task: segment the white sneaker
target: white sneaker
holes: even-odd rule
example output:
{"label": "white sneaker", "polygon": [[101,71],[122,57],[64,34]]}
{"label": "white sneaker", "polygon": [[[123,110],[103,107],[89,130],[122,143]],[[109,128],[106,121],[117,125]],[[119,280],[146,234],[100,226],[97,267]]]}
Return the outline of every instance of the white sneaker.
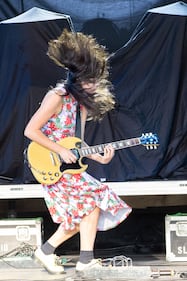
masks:
{"label": "white sneaker", "polygon": [[53,254],[49,255],[45,255],[41,249],[39,248],[35,251],[34,256],[45,268],[49,273],[54,274],[63,273],[64,271],[64,267],[60,265],[57,264],[57,256]]}
{"label": "white sneaker", "polygon": [[80,262],[77,262],[76,267],[76,271],[82,272],[81,271],[92,269],[95,268],[100,269],[98,268],[102,268],[102,266],[101,259],[92,259],[89,263],[85,264]]}

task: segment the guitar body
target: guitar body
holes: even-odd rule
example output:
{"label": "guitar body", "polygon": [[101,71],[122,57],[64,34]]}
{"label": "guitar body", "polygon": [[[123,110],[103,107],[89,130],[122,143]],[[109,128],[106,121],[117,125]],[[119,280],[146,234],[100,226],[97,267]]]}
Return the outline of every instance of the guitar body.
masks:
{"label": "guitar body", "polygon": [[[82,163],[82,158],[79,158],[75,164],[69,164],[63,163],[58,154],[55,153],[40,145],[35,142],[31,142],[28,147],[27,156],[30,168],[33,174],[37,181],[43,184],[47,184],[48,185],[56,183],[62,176],[62,175],[66,173],[73,174],[81,173],[87,169],[87,165]],[[66,148],[71,149],[81,148],[81,139],[74,137],[66,137],[57,143]]]}

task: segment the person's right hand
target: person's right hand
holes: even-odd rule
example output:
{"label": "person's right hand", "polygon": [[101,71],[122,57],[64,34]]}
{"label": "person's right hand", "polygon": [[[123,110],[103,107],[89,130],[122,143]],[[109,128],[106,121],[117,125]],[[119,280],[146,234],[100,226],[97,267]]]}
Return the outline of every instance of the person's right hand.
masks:
{"label": "person's right hand", "polygon": [[60,154],[60,156],[63,161],[64,162],[68,164],[75,163],[76,163],[77,159],[77,157],[73,154],[71,150],[63,147],[62,148],[59,154]]}

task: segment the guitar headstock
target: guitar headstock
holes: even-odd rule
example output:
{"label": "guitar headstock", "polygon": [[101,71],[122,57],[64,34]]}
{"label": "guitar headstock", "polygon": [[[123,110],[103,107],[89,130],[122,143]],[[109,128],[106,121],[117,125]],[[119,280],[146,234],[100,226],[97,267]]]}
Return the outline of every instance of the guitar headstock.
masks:
{"label": "guitar headstock", "polygon": [[140,140],[142,145],[146,146],[147,149],[157,149],[157,148],[159,144],[159,140],[157,134],[149,133],[144,133],[146,134],[142,134],[142,137],[141,135]]}

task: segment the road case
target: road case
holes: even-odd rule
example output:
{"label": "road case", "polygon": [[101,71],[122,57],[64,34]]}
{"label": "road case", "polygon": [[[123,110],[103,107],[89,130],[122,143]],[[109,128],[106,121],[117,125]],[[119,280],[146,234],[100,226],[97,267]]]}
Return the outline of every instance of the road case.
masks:
{"label": "road case", "polygon": [[11,252],[15,250],[24,244],[28,244],[34,248],[41,246],[43,237],[43,220],[40,216],[39,218],[28,218],[30,219],[25,218],[17,219],[18,218],[12,219],[1,219],[0,222],[0,256],[2,256]]}
{"label": "road case", "polygon": [[166,249],[166,260],[169,261],[187,261],[187,214],[183,214],[179,213],[178,214],[172,215],[166,215],[165,218],[165,229]]}

